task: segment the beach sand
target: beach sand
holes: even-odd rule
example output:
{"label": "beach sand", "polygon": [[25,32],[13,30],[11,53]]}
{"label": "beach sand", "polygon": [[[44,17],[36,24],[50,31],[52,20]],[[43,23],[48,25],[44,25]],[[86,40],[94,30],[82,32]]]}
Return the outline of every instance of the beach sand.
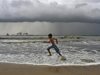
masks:
{"label": "beach sand", "polygon": [[92,66],[47,66],[45,65],[46,66],[42,65],[37,65],[39,66],[33,65],[29,65],[15,64],[9,64],[1,63],[0,66],[0,75],[100,75],[100,65]]}

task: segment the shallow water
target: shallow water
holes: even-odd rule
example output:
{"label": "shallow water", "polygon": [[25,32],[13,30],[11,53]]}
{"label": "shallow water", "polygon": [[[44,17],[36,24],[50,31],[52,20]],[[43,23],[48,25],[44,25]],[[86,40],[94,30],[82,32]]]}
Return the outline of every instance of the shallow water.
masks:
{"label": "shallow water", "polygon": [[47,43],[35,42],[26,42],[28,43],[23,42],[20,40],[19,40],[16,42],[10,42],[6,40],[6,42],[0,42],[0,62],[10,63],[25,64],[30,64],[37,65],[41,64],[43,65],[48,64],[52,65],[67,64],[81,64],[83,65],[95,63],[100,63],[100,41],[90,41],[92,40],[87,41],[83,40],[85,41],[74,41],[62,42],[58,42],[60,43],[56,46],[58,46],[62,54],[62,55],[66,57],[66,60],[65,61],[61,61],[59,55],[55,52],[56,51],[52,49],[51,52],[52,52],[52,56],[48,56],[47,47],[51,45]]}

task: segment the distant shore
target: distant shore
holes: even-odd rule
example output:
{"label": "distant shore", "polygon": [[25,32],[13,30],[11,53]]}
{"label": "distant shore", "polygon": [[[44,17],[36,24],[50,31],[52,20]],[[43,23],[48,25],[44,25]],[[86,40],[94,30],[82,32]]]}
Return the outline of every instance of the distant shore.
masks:
{"label": "distant shore", "polygon": [[26,65],[22,64],[24,65],[20,64],[12,64],[0,63],[0,75],[99,75],[100,73],[100,65],[85,66],[52,66],[40,65],[36,66],[38,65]]}
{"label": "distant shore", "polygon": [[[22,36],[14,35],[6,36],[8,35],[0,35],[0,42],[7,43],[5,42],[10,43],[21,43],[19,42],[24,43],[32,43],[39,42],[46,43],[43,41],[47,41],[48,37],[45,35],[31,35],[27,36],[23,35]],[[54,37],[58,38],[59,42],[61,41],[62,42],[74,41],[78,41],[76,42],[81,41],[92,41],[90,40],[95,41],[100,41],[100,36],[56,36]]]}

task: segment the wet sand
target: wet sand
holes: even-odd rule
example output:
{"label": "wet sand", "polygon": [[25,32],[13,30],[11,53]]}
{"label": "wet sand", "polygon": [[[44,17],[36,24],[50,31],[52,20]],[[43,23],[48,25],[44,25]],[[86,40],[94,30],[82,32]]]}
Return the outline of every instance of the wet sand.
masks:
{"label": "wet sand", "polygon": [[39,66],[35,65],[29,65],[15,64],[10,64],[0,63],[0,75],[100,75],[100,65],[88,66],[47,66],[45,65],[46,66],[42,65],[37,65]]}

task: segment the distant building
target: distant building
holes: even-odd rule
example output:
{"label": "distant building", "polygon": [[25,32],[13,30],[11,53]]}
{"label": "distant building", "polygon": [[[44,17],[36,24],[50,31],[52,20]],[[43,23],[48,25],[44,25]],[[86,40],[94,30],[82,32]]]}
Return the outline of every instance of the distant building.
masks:
{"label": "distant building", "polygon": [[27,36],[29,34],[27,33],[23,33],[23,35]]}
{"label": "distant building", "polygon": [[28,33],[24,33],[20,32],[16,34],[19,36],[25,36],[30,35]]}
{"label": "distant building", "polygon": [[9,36],[8,32],[6,35],[7,36]]}
{"label": "distant building", "polygon": [[16,34],[19,36],[22,36],[22,32],[20,32]]}

